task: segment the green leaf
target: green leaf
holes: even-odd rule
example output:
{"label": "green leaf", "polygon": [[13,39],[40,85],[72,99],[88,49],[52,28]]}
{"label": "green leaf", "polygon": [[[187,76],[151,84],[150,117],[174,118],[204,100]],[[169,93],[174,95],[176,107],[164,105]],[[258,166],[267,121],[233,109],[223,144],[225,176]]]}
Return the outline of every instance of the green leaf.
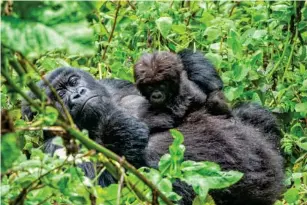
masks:
{"label": "green leaf", "polygon": [[239,86],[237,87],[227,87],[225,90],[225,94],[228,100],[232,101],[238,98],[243,94],[243,90],[244,90],[243,86]]}
{"label": "green leaf", "polygon": [[298,112],[307,113],[307,102],[303,103],[299,103],[295,105],[295,110]]}
{"label": "green leaf", "polygon": [[44,123],[46,123],[46,125],[50,125],[49,126],[54,124],[58,117],[58,113],[57,109],[54,108],[50,106],[47,106],[45,111],[46,115],[44,117]]}
{"label": "green leaf", "polygon": [[215,19],[213,18],[215,17],[210,14],[211,13],[206,12],[203,12],[203,14],[201,18],[199,19],[200,21],[201,22],[205,24],[206,26],[210,26],[211,24],[211,20]]}
{"label": "green leaf", "polygon": [[214,53],[208,53],[204,56],[206,56],[206,58],[208,58],[213,65],[217,68],[219,68],[222,62],[222,58],[221,55]]}
{"label": "green leaf", "polygon": [[171,129],[170,132],[174,139],[173,144],[174,146],[178,146],[184,142],[184,137],[182,133],[175,129]]}
{"label": "green leaf", "polygon": [[177,24],[179,25],[172,25],[172,30],[177,33],[180,34],[185,34],[186,30],[186,25],[182,24]]}
{"label": "green leaf", "polygon": [[233,30],[230,30],[230,34],[229,32],[227,41],[228,45],[232,50],[232,51],[239,59],[242,55],[242,44],[239,34]]}
{"label": "green leaf", "polygon": [[13,17],[4,16],[1,20],[1,29],[2,43],[10,48],[14,50],[19,51],[25,55],[31,57],[37,57],[43,54],[48,51],[51,51],[57,49],[67,49],[68,52],[72,54],[80,53],[88,55],[94,54],[93,37],[92,30],[87,29],[85,23],[80,22],[76,24],[57,25],[56,28],[49,27],[41,23],[33,22],[20,19]]}
{"label": "green leaf", "polygon": [[162,175],[164,175],[169,172],[169,171],[171,164],[171,155],[169,154],[164,154],[160,159],[158,167],[159,167],[159,171],[160,171]]}
{"label": "green leaf", "polygon": [[220,29],[219,29],[215,27],[209,27],[205,30],[204,35],[208,36],[207,37],[207,39],[210,43],[211,42],[219,38],[220,36]]}
{"label": "green leaf", "polygon": [[257,40],[265,40],[263,38],[267,35],[267,31],[265,30],[257,30],[253,33],[252,38],[253,38]]}
{"label": "green leaf", "polygon": [[18,147],[16,133],[7,133],[9,134],[4,134],[1,138],[1,172],[4,173],[9,169],[11,168],[15,160],[17,160],[21,153],[20,149]]}
{"label": "green leaf", "polygon": [[233,80],[239,82],[243,80],[247,75],[250,69],[248,66],[243,67],[242,65],[238,63],[234,63],[232,67],[233,72],[234,76]]}
{"label": "green leaf", "polygon": [[298,190],[295,188],[290,188],[284,195],[285,200],[289,203],[295,203],[299,198],[299,190]]}
{"label": "green leaf", "polygon": [[172,18],[168,17],[160,17],[160,18],[156,20],[156,24],[163,37],[166,38],[170,31],[172,27]]}
{"label": "green leaf", "polygon": [[302,137],[304,138],[300,138],[296,143],[300,148],[306,151],[307,151],[307,137]]}

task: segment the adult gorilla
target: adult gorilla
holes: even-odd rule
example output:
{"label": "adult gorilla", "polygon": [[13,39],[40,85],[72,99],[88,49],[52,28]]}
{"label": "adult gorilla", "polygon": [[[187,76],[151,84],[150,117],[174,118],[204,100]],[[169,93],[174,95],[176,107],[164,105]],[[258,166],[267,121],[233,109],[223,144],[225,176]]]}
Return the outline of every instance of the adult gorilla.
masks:
{"label": "adult gorilla", "polygon": [[[87,129],[89,133],[89,137],[98,143],[110,149],[119,155],[124,156],[137,167],[146,165],[143,159],[145,147],[147,146],[149,133],[147,125],[136,118],[125,113],[122,109],[118,107],[115,101],[119,101],[127,95],[136,95],[138,93],[132,84],[126,81],[118,80],[107,80],[97,81],[92,76],[85,72],[78,69],[70,68],[59,68],[48,74],[46,78],[55,89],[73,118],[77,126],[81,129]],[[58,147],[52,143],[53,136],[46,132],[44,134],[45,142],[44,146],[45,152],[53,154]],[[43,81],[39,81],[38,86],[45,91],[49,99],[54,102],[59,111],[63,113],[62,108],[49,88]],[[84,163],[80,165],[88,177],[93,178],[95,174],[94,168],[91,163]],[[23,117],[32,120],[35,114],[27,104],[23,104],[22,109]],[[113,182],[112,178],[108,173],[103,175],[99,180],[99,185],[106,186]],[[30,97],[35,98],[33,93],[30,93]]]}

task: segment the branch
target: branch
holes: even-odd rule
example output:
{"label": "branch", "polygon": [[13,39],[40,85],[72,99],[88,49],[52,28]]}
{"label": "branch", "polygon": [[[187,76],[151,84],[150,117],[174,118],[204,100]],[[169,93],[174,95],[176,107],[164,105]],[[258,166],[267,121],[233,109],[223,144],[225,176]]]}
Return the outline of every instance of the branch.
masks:
{"label": "branch", "polygon": [[102,56],[102,60],[105,60],[106,53],[109,46],[109,44],[111,41],[113,37],[114,32],[116,25],[119,11],[121,6],[120,1],[118,1],[116,10],[114,20],[112,27],[112,28],[111,32],[109,36],[108,43],[105,48],[104,51],[103,55]]}

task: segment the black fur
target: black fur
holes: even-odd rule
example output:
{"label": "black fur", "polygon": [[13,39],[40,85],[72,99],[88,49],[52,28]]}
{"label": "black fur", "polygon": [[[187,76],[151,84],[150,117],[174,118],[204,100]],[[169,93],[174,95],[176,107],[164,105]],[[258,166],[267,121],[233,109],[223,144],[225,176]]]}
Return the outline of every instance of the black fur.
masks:
{"label": "black fur", "polygon": [[258,104],[254,103],[244,103],[235,107],[232,112],[234,116],[241,120],[244,124],[249,124],[259,129],[261,132],[265,133],[265,135],[270,142],[278,149],[280,148],[281,133],[275,117],[269,110],[264,108]]}
{"label": "black fur", "polygon": [[223,83],[220,77],[212,64],[205,58],[201,52],[193,52],[192,50],[187,49],[180,51],[178,54],[180,57],[183,64],[184,68],[187,72],[188,78],[199,86],[201,90],[208,94],[216,90],[221,90],[223,87]]}
{"label": "black fur", "polygon": [[184,49],[178,53],[179,56],[183,65],[184,70],[187,72],[188,79],[193,82],[208,96],[207,98],[206,105],[208,112],[214,115],[221,115],[225,114],[226,115],[231,116],[231,109],[228,104],[225,96],[222,91],[223,87],[223,83],[214,66],[210,62],[209,60],[204,57],[202,53],[198,51],[194,52],[188,49]]}
{"label": "black fur", "polygon": [[[252,126],[241,123],[241,121],[233,118],[227,118],[224,116],[215,116],[208,113],[205,108],[191,113],[186,118],[183,124],[177,127],[185,137],[184,145],[186,145],[185,160],[206,161],[206,160],[216,162],[225,170],[237,170],[244,173],[244,177],[236,184],[227,189],[217,190],[210,192],[215,200],[217,205],[272,205],[279,197],[283,188],[283,161],[277,150],[265,139],[266,135]],[[151,134],[148,146],[146,149],[146,161],[150,167],[157,167],[160,157],[167,152],[169,147],[173,140],[168,131]],[[193,199],[188,195],[184,195],[182,204],[191,204]]]}

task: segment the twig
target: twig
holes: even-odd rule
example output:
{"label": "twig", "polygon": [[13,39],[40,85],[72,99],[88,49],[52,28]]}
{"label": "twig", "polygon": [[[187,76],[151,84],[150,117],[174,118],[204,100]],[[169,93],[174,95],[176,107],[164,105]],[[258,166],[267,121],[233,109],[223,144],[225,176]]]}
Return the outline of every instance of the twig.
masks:
{"label": "twig", "polygon": [[[288,60],[288,61],[284,70],[284,72],[282,77],[282,81],[283,83],[287,75],[287,71],[290,65],[291,61],[293,57],[294,51],[295,43],[293,42],[290,53]],[[293,39],[297,38],[297,34],[298,32],[296,29],[295,36],[294,35]]]}
{"label": "twig", "polygon": [[52,194],[51,195],[36,205],[40,205],[43,204],[48,201],[48,200],[54,196],[56,195]]}
{"label": "twig", "polygon": [[47,127],[43,126],[45,127],[17,127],[16,130],[19,131],[35,131],[39,130],[48,131],[61,132],[65,133],[67,131],[65,130],[61,127],[57,126],[53,126]]}
{"label": "twig", "polygon": [[289,26],[288,28],[288,34],[286,39],[287,39],[286,43],[284,47],[284,49],[282,55],[279,60],[268,74],[268,78],[270,78],[273,74],[275,71],[279,66],[284,57],[288,46],[290,42],[289,40],[290,38]]}
{"label": "twig", "polygon": [[230,14],[229,12],[229,17],[231,17],[234,11],[235,7],[239,6],[240,2],[239,1],[235,3],[231,9]]}
{"label": "twig", "polygon": [[130,2],[132,1],[127,0],[128,3],[133,10],[136,10],[136,7]]}
{"label": "twig", "polygon": [[125,173],[123,169],[121,167],[120,171],[121,169],[121,175],[118,183],[118,187],[117,200],[117,205],[120,205],[121,192],[122,190],[124,178]]}
{"label": "twig", "polygon": [[102,60],[105,60],[106,53],[108,49],[109,45],[109,44],[111,41],[113,37],[114,32],[116,25],[119,11],[121,6],[120,1],[118,1],[116,10],[114,20],[112,27],[112,28],[111,32],[109,36],[108,43],[105,48],[104,51],[104,52],[102,56]]}

